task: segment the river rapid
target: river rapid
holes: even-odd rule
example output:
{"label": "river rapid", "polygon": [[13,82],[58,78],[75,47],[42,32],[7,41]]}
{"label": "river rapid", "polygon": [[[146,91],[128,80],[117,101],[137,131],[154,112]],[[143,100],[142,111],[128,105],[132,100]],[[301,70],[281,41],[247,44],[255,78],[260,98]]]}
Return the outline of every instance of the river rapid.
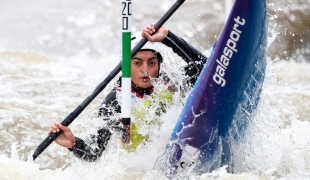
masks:
{"label": "river rapid", "polygon": [[[112,70],[120,62],[121,42],[121,1],[95,0],[91,1],[81,0],[42,0],[15,1],[3,0],[0,4],[0,146],[0,179],[8,180],[51,179],[168,179],[153,167],[157,159],[163,152],[185,100],[180,94],[176,94],[177,100],[162,118],[163,122],[162,128],[152,132],[155,137],[152,142],[146,144],[135,152],[128,154],[121,148],[117,137],[112,140],[100,161],[93,163],[84,162],[74,157],[68,150],[53,143],[33,162],[32,153],[47,135],[47,131],[53,122],[60,122],[79,105]],[[265,81],[257,114],[251,121],[244,143],[235,149],[239,154],[234,158],[236,163],[236,174],[228,173],[224,167],[213,172],[197,176],[189,174],[189,179],[310,179],[310,52],[309,48],[310,38],[310,0],[269,1],[267,3],[268,13],[268,62]],[[201,0],[187,0],[177,11],[165,25],[169,29],[206,54],[218,36],[225,21],[225,3],[221,1]],[[149,24],[157,21],[175,1],[167,0],[150,1],[146,0],[133,1],[133,24],[132,31],[140,31]],[[96,116],[100,105],[105,96],[115,86],[115,79],[103,91],[75,120],[70,126],[74,133],[81,137],[85,137],[99,126]],[[181,60],[167,51],[164,69],[169,72],[179,68]],[[180,75],[174,74],[172,78],[179,79]]]}

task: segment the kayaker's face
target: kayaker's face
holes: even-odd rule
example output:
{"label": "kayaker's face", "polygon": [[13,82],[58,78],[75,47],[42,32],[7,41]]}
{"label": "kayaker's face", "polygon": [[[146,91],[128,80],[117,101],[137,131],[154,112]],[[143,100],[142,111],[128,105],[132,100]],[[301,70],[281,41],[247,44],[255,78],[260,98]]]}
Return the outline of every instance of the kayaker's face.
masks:
{"label": "kayaker's face", "polygon": [[152,78],[158,77],[159,66],[158,59],[157,55],[152,51],[144,50],[145,51],[140,51],[132,58],[131,63],[131,68],[132,70],[131,75],[133,83],[138,86],[142,88],[148,88],[152,87],[150,80],[150,77],[154,77]]}

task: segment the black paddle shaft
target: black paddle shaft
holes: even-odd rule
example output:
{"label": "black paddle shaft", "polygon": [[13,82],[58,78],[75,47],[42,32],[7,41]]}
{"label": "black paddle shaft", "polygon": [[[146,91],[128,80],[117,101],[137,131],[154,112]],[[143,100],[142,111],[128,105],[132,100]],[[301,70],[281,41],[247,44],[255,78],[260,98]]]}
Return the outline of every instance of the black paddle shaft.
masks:
{"label": "black paddle shaft", "polygon": [[[119,63],[112,71],[95,89],[93,93],[89,96],[72,112],[60,123],[64,126],[67,126],[71,124],[74,120],[95,98],[107,85],[121,70],[122,63]],[[61,131],[60,131],[56,133],[51,133],[37,148],[33,154],[33,161],[63,132]],[[171,16],[183,3],[186,0],[177,0],[167,12],[160,19],[155,25],[155,30],[157,31]],[[147,40],[146,38],[142,38],[139,42],[132,50],[132,52],[131,57],[132,57],[146,44]]]}

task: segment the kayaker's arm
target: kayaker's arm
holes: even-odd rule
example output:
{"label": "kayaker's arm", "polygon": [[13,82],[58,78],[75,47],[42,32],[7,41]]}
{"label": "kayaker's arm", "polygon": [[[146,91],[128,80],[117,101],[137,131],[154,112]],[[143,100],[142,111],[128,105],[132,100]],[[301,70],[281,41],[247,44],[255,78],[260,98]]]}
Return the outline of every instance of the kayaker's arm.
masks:
{"label": "kayaker's arm", "polygon": [[208,57],[205,56],[199,51],[195,48],[189,44],[183,39],[179,37],[169,30],[168,29],[168,34],[164,40],[161,42],[167,46],[172,48],[173,52],[174,52],[184,59],[187,63],[190,63],[192,61],[202,61]]}
{"label": "kayaker's arm", "polygon": [[[97,158],[101,156],[103,151],[104,151],[109,140],[111,136],[111,132],[108,130],[104,128],[99,130],[98,129],[98,133],[96,137],[94,135],[91,137],[92,141],[91,143],[87,145],[83,140],[77,137],[76,138],[76,142],[72,149],[68,149],[73,152],[75,156],[86,161],[88,161],[92,162],[96,160],[97,160]],[[91,149],[91,144],[95,144],[96,142],[97,148],[93,149]],[[97,141],[94,140],[97,139]]]}
{"label": "kayaker's arm", "polygon": [[117,91],[114,88],[105,98],[101,105],[100,109],[99,110],[98,117],[106,117],[113,116],[114,112],[119,113],[121,112],[121,108],[116,98]]}
{"label": "kayaker's arm", "polygon": [[183,59],[185,60],[188,65],[184,68],[186,73],[190,78],[189,83],[194,84],[197,79],[207,60],[207,57],[204,55],[199,51],[187,43],[187,42],[170,31],[168,31],[168,34],[162,42],[164,44],[169,47],[177,54]]}
{"label": "kayaker's arm", "polygon": [[141,35],[151,42],[161,42],[172,49],[175,53],[185,60],[188,65],[184,67],[185,71],[185,74],[189,76],[188,77],[187,81],[189,85],[193,85],[196,81],[205,64],[207,60],[207,57],[202,53],[190,45],[185,41],[181,38],[177,36],[173,33],[164,27],[160,27],[156,32],[155,29],[155,24],[151,24],[148,26],[143,30]]}
{"label": "kayaker's arm", "polygon": [[[103,128],[99,130],[98,130],[97,134],[94,134],[90,135],[90,140],[86,142],[80,138],[76,137],[76,142],[73,148],[69,149],[69,150],[73,152],[75,156],[86,161],[88,161],[92,162],[97,160],[102,154],[102,153],[105,149],[112,134],[110,130],[107,128]],[[120,112],[120,107],[116,99],[116,90],[112,90],[106,97],[103,102],[99,110],[98,116],[103,118],[104,120],[106,119],[110,120],[108,117],[113,116],[114,112]],[[98,148],[93,149],[92,150],[92,145],[93,145]],[[114,128],[116,127],[111,127]]]}

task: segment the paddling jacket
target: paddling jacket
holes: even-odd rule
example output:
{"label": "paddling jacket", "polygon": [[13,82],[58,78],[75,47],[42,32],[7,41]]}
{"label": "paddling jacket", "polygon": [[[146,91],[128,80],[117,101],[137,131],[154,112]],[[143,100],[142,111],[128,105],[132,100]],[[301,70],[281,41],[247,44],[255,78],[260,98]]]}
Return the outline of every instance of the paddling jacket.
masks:
{"label": "paddling jacket", "polygon": [[[167,37],[161,42],[174,50],[172,51],[184,59],[188,65],[184,68],[186,76],[188,77],[187,82],[189,86],[193,86],[197,79],[204,65],[207,60],[207,57],[186,42],[181,38],[169,31]],[[121,121],[114,120],[113,122],[109,122],[109,128],[105,127],[106,128],[99,129],[96,135],[91,135],[90,141],[85,141],[77,137],[76,138],[76,142],[73,148],[68,150],[73,151],[75,156],[84,160],[89,161],[94,161],[101,156],[103,151],[104,151],[111,136],[115,129],[123,130],[119,125]],[[116,97],[117,93],[121,88],[118,87],[112,90],[106,97],[103,102],[99,111],[99,117],[101,117],[105,120],[107,120],[115,114],[117,113],[121,113],[121,108],[118,102]],[[145,95],[153,95],[153,88],[142,89],[132,85],[132,98],[143,99]],[[137,136],[136,138],[137,144],[146,139],[147,139],[147,135],[143,136],[136,135],[131,133],[131,137],[133,136]],[[130,151],[135,150],[137,145],[128,150]],[[162,108],[159,112],[165,112],[165,108]],[[131,130],[135,130],[135,125],[131,126]],[[166,99],[171,98],[166,95]],[[171,94],[174,92],[170,89]],[[164,106],[167,104],[163,103],[162,105]],[[112,131],[111,128],[115,128]]]}

